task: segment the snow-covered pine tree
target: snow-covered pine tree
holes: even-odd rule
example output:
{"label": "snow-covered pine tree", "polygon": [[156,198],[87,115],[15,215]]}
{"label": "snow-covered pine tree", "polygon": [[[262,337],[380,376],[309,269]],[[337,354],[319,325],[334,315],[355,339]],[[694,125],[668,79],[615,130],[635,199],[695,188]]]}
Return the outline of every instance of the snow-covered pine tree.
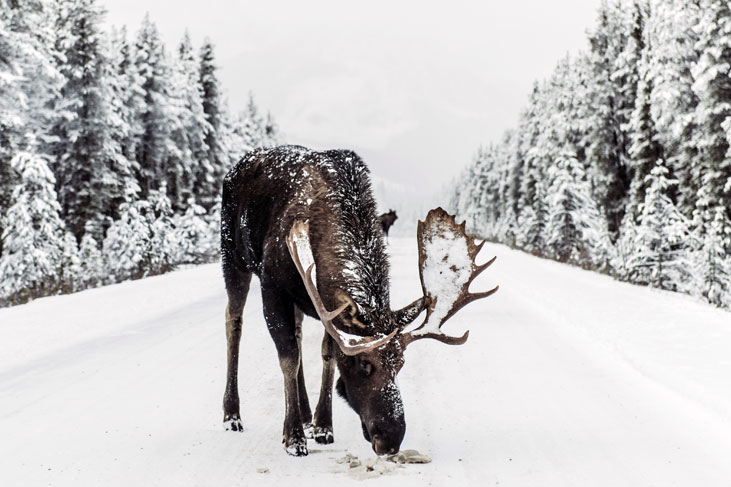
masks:
{"label": "snow-covered pine tree", "polygon": [[81,274],[81,265],[79,253],[79,246],[73,234],[65,231],[60,279],[61,283],[61,293],[65,294],[75,292],[84,288],[79,285],[79,281]]}
{"label": "snow-covered pine tree", "polygon": [[31,150],[18,152],[11,162],[11,166],[19,175],[20,184],[13,190],[12,205],[3,219],[4,230],[2,236],[4,251],[0,259],[0,300],[13,304],[19,304],[38,297],[55,294],[68,290],[69,277],[74,271],[68,267],[76,258],[76,245],[74,239],[69,237],[60,215],[60,206],[56,197],[54,177],[46,162]]}
{"label": "snow-covered pine tree", "polygon": [[693,88],[699,100],[696,110],[696,119],[700,129],[695,132],[696,138],[693,143],[699,148],[702,163],[700,167],[706,189],[712,197],[720,198],[722,206],[726,208],[726,217],[731,219],[731,153],[730,149],[731,115],[731,48],[731,4],[726,0],[702,0],[700,21],[696,27],[699,38],[695,48],[699,51],[699,59],[693,70],[694,81]]}
{"label": "snow-covered pine tree", "polygon": [[85,289],[97,287],[103,283],[105,279],[105,272],[102,253],[97,242],[93,239],[92,232],[85,232],[83,237],[79,246],[79,268],[77,282],[78,289]]}
{"label": "snow-covered pine tree", "polygon": [[205,39],[199,55],[199,81],[202,92],[202,104],[206,119],[211,128],[206,135],[205,142],[208,149],[208,160],[212,170],[211,175],[206,175],[206,179],[196,181],[197,192],[196,197],[197,202],[206,208],[211,208],[219,196],[219,184],[231,164],[226,149],[226,142],[221,138],[222,132],[222,107],[219,81],[216,74],[217,68],[215,62],[214,47],[210,39]]}
{"label": "snow-covered pine tree", "polygon": [[694,114],[698,103],[698,98],[692,88],[693,80],[691,70],[698,60],[698,53],[695,48],[698,37],[695,27],[699,17],[699,0],[664,0],[653,2],[651,15],[646,26],[650,47],[648,78],[651,82],[650,105],[660,144],[664,148],[666,162],[671,174],[678,180],[677,208],[688,218],[692,216],[701,179],[700,161],[698,157],[698,149],[694,142],[697,125]]}
{"label": "snow-covered pine tree", "polygon": [[218,254],[219,240],[219,226],[215,227],[216,231],[211,231],[211,226],[206,219],[206,210],[191,200],[185,214],[173,216],[173,225],[175,229],[175,240],[180,245],[178,261],[182,264],[198,264],[213,261]]}
{"label": "snow-covered pine tree", "polygon": [[[16,154],[25,149],[27,134],[35,134],[39,141],[39,146],[43,146],[49,134],[48,128],[55,116],[63,116],[48,109],[48,102],[54,96],[63,80],[54,63],[57,56],[53,49],[53,24],[54,6],[40,0],[16,1],[0,0],[0,216],[6,215],[12,201],[12,190],[18,182],[10,162]],[[37,147],[35,152],[41,152],[44,147]],[[0,235],[4,228],[0,222]],[[2,254],[2,244],[0,239],[0,254]]]}
{"label": "snow-covered pine tree", "polygon": [[625,217],[637,221],[646,196],[648,186],[652,180],[648,176],[659,160],[664,158],[664,150],[660,143],[651,112],[651,106],[652,80],[649,75],[651,46],[650,42],[645,42],[638,68],[639,76],[635,101],[635,107],[632,113],[629,125],[630,147],[629,146],[631,180]]}
{"label": "snow-covered pine tree", "polygon": [[495,207],[494,203],[497,198],[497,187],[493,185],[495,162],[489,147],[480,147],[476,153],[474,162],[464,182],[464,192],[465,196],[460,202],[460,217],[465,220],[468,231],[492,239],[496,239],[494,215]]}
{"label": "snow-covered pine tree", "polygon": [[616,239],[624,211],[624,199],[629,187],[629,179],[626,164],[626,144],[625,135],[621,127],[624,122],[620,110],[619,100],[626,91],[623,86],[617,84],[627,76],[613,76],[616,71],[622,72],[622,66],[617,67],[616,63],[624,49],[627,42],[625,24],[622,18],[622,6],[618,3],[609,4],[603,0],[600,7],[597,25],[589,37],[590,44],[589,59],[592,74],[589,81],[589,101],[586,140],[586,157],[592,164],[590,176],[592,180],[593,193],[606,217],[611,235]]}
{"label": "snow-covered pine tree", "polygon": [[580,213],[581,209],[574,193],[574,179],[576,175],[570,172],[578,170],[579,165],[574,155],[569,153],[559,154],[555,165],[548,169],[552,177],[552,182],[548,202],[548,220],[547,239],[546,243],[550,256],[562,262],[574,262],[578,256],[577,250],[580,246],[580,231],[576,218]]}
{"label": "snow-covered pine tree", "polygon": [[115,145],[119,150],[117,158],[113,160],[112,173],[116,176],[115,198],[108,202],[106,214],[108,222],[104,225],[106,229],[111,221],[119,217],[118,210],[122,203],[130,202],[140,190],[138,181],[139,167],[136,158],[136,143],[140,134],[137,123],[137,105],[141,100],[142,92],[132,61],[131,50],[127,40],[126,28],[117,31],[113,28],[110,37],[104,42],[106,63],[104,63],[105,77],[110,93],[109,103],[111,108],[113,126],[112,135]]}
{"label": "snow-covered pine tree", "polygon": [[621,142],[624,146],[622,152],[623,157],[628,155],[629,141],[628,134],[629,124],[636,107],[635,101],[641,74],[639,70],[643,55],[646,50],[646,39],[645,26],[649,13],[649,5],[648,0],[631,0],[627,8],[623,10],[624,16],[620,21],[623,28],[622,33],[614,33],[614,38],[623,35],[624,41],[622,50],[614,61],[614,70],[611,74],[611,79],[617,88],[615,103],[617,117],[623,137]]}
{"label": "snow-covered pine tree", "polygon": [[134,62],[136,71],[140,78],[140,85],[144,94],[142,103],[137,114],[141,135],[136,146],[137,152],[136,159],[140,167],[139,182],[142,198],[147,198],[151,191],[158,189],[165,179],[165,166],[170,140],[167,111],[170,98],[169,70],[165,58],[164,48],[155,25],[146,14],[137,37]]}
{"label": "snow-covered pine tree", "polygon": [[[119,144],[125,159],[130,165],[130,171],[132,175],[126,189],[127,195],[123,202],[129,203],[134,195],[138,194],[140,190],[141,170],[137,157],[137,150],[144,131],[143,119],[141,114],[144,110],[145,92],[142,87],[143,80],[138,71],[133,50],[128,41],[126,27],[122,27],[119,31],[113,29],[111,33],[109,59],[113,71],[110,77],[111,88],[115,95],[114,110],[120,121],[120,129],[114,132],[120,137]],[[117,210],[121,207],[122,201],[117,204]],[[115,220],[119,217],[115,212]]]}
{"label": "snow-covered pine tree", "polygon": [[669,179],[669,172],[662,160],[658,161],[648,177],[649,182],[645,200],[642,207],[632,246],[634,250],[632,260],[629,266],[629,279],[633,282],[650,285],[661,289],[674,290],[682,289],[687,281],[690,267],[689,250],[687,246],[689,233],[687,221],[677,209],[668,195],[675,181]]}
{"label": "snow-covered pine tree", "polygon": [[521,231],[519,239],[517,243],[525,250],[535,255],[543,257],[547,254],[546,239],[546,231],[548,214],[547,211],[547,192],[545,189],[543,180],[537,180],[534,185],[534,193],[535,199],[529,205],[522,207],[518,222],[518,227]]}
{"label": "snow-covered pine tree", "polygon": [[150,211],[148,218],[150,228],[151,242],[149,257],[149,275],[162,274],[173,270],[180,260],[181,243],[178,239],[173,224],[173,214],[170,201],[166,193],[166,189],[164,186],[158,191],[151,192],[149,199]]}
{"label": "snow-covered pine tree", "polygon": [[718,205],[715,209],[713,219],[703,233],[702,246],[695,254],[695,270],[697,294],[701,295],[711,303],[717,306],[731,306],[731,259],[725,249],[729,246],[729,233],[728,222],[725,216],[725,209]]}
{"label": "snow-covered pine tree", "polygon": [[188,106],[187,85],[188,81],[180,60],[172,60],[165,59],[162,61],[169,65],[166,70],[170,73],[170,85],[168,98],[162,114],[167,121],[168,129],[168,137],[163,168],[164,172],[163,177],[167,189],[167,193],[174,211],[184,212],[194,190],[194,170],[195,162],[189,138],[188,123],[192,114]]}
{"label": "snow-covered pine tree", "polygon": [[259,147],[265,146],[268,141],[267,138],[265,122],[259,113],[258,108],[254,100],[252,93],[250,91],[247,105],[242,117],[243,129],[242,135],[244,143],[249,151]]}
{"label": "snow-covered pine tree", "polygon": [[115,97],[113,77],[115,71],[104,54],[108,51],[100,28],[103,13],[96,0],[69,0],[63,13],[68,17],[61,22],[69,26],[68,37],[62,41],[68,44],[60,69],[66,80],[61,92],[62,97],[59,102],[72,116],[59,121],[54,130],[59,139],[53,148],[57,159],[53,167],[56,176],[58,193],[63,215],[69,228],[79,241],[87,228],[97,240],[102,238],[116,206],[125,199],[126,187],[131,177],[130,165],[123,154],[119,142],[123,138],[123,134],[115,134],[115,130],[125,131],[122,122],[114,111]]}
{"label": "snow-covered pine tree", "polygon": [[559,153],[554,165],[549,170],[551,185],[549,189],[547,214],[546,245],[549,255],[557,260],[602,269],[606,267],[610,257],[610,245],[605,221],[591,196],[589,184],[583,169],[572,150],[567,149]]}
{"label": "snow-covered pine tree", "polygon": [[121,217],[111,225],[103,242],[103,255],[104,265],[108,272],[105,280],[106,284],[144,277],[148,273],[151,238],[148,216],[151,210],[148,200],[138,200],[131,203],[123,203],[119,211]]}
{"label": "snow-covered pine tree", "polygon": [[532,205],[536,197],[535,185],[536,181],[540,180],[537,173],[537,167],[538,163],[535,152],[535,148],[541,130],[540,126],[539,113],[541,110],[541,96],[539,84],[535,83],[529,97],[528,105],[520,115],[517,135],[519,150],[524,160],[520,183],[520,197],[518,204],[521,212],[527,207]]}
{"label": "snow-covered pine tree", "polygon": [[[203,87],[200,83],[199,74],[199,67],[189,35],[187,30],[178,48],[178,62],[177,67],[184,84],[182,88],[182,97],[186,111],[184,124],[188,145],[188,150],[192,158],[190,170],[191,174],[191,182],[195,187],[201,184],[206,188],[210,188],[216,185],[214,177],[215,171],[209,159],[210,153],[206,140],[213,129],[207,118],[203,104]],[[179,210],[186,206],[173,202],[173,207]],[[191,195],[198,194],[198,190],[193,186]]]}

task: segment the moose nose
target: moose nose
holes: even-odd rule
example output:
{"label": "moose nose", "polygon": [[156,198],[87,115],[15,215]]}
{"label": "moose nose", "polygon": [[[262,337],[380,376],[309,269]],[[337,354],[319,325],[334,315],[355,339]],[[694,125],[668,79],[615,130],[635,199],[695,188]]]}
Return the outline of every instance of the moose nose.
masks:
{"label": "moose nose", "polygon": [[368,421],[368,428],[372,446],[375,453],[379,455],[388,454],[394,454],[398,452],[404,435],[404,428],[400,425],[390,425],[380,418]]}
{"label": "moose nose", "polygon": [[389,454],[396,454],[400,448],[397,446],[389,445],[389,441],[385,439],[380,435],[376,435],[372,437],[372,447],[375,453],[379,455]]}

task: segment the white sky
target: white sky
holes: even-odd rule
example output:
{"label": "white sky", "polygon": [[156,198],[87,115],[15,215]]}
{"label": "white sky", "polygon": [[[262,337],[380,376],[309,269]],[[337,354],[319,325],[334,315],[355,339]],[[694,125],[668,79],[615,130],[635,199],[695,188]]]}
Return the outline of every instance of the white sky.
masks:
{"label": "white sky", "polygon": [[108,11],[108,23],[127,26],[134,36],[146,11],[155,22],[170,49],[177,44],[187,26],[196,45],[209,35],[216,47],[220,78],[233,111],[242,109],[251,90],[261,108],[271,110],[289,142],[317,148],[350,148],[360,152],[375,174],[426,193],[440,189],[467,164],[480,144],[499,139],[505,130],[514,126],[535,79],[546,78],[560,57],[587,48],[585,31],[593,25],[600,0],[486,0],[469,2],[379,1],[358,2],[321,0],[291,1],[177,0],[102,0]]}

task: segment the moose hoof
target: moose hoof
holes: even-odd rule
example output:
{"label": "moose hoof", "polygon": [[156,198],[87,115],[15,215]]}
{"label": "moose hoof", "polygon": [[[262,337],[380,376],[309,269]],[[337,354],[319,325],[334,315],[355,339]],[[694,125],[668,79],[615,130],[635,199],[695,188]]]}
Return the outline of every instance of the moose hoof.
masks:
{"label": "moose hoof", "polygon": [[315,441],[319,444],[332,444],[334,441],[334,436],[331,428],[327,427],[314,427],[314,437]]}
{"label": "moose hoof", "polygon": [[232,418],[224,421],[223,425],[226,431],[234,431],[243,432],[243,426],[240,418]]}
{"label": "moose hoof", "polygon": [[304,434],[305,438],[309,439],[313,439],[314,437],[314,428],[312,424],[313,423],[304,423],[303,426]]}
{"label": "moose hoof", "polygon": [[285,446],[285,450],[289,455],[298,457],[307,456],[308,452],[306,442],[306,438],[301,440],[292,442],[291,444]]}

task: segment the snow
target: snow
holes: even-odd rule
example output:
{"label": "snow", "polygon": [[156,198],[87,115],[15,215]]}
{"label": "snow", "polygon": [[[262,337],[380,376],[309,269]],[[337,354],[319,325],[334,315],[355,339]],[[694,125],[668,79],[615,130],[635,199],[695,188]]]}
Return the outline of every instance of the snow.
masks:
{"label": "snow", "polygon": [[[722,486],[731,478],[731,358],[731,314],[682,295],[635,286],[487,243],[483,253],[499,260],[474,282],[474,289],[489,289],[500,283],[500,293],[467,306],[452,318],[450,327],[471,329],[470,340],[462,346],[447,346],[432,339],[410,345],[399,380],[408,426],[402,450],[417,450],[432,463],[398,465],[376,457],[362,436],[359,418],[338,398],[333,399],[334,445],[309,444],[309,457],[290,458],[280,444],[284,403],[281,370],[263,319],[258,285],[254,282],[244,313],[240,369],[243,433],[223,431],[221,402],[225,381],[224,289],[218,264],[200,266],[161,276],[36,301],[0,311],[0,482],[4,486],[157,486],[284,485],[360,485],[364,478],[376,485],[647,486]],[[390,238],[392,302],[397,309],[420,295],[415,239]],[[304,371],[313,407],[319,390],[321,325],[307,318],[304,328]],[[361,464],[337,463],[349,454]]]}
{"label": "snow", "polygon": [[443,223],[439,226],[425,230],[432,232],[424,237],[424,249],[427,257],[422,272],[425,291],[430,298],[436,298],[436,302],[427,322],[424,327],[414,332],[415,336],[427,333],[440,333],[439,328],[443,320],[452,308],[463,287],[469,280],[472,274],[472,262],[465,237],[452,233],[452,227]]}

